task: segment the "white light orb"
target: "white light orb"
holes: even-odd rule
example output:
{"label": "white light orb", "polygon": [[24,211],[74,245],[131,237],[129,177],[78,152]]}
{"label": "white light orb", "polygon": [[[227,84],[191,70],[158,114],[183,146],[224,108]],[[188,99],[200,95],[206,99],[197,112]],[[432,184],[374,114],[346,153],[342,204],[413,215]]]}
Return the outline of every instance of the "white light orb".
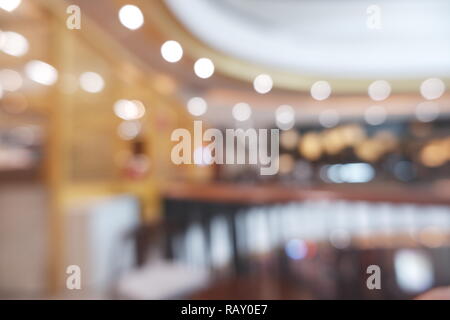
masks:
{"label": "white light orb", "polygon": [[273,86],[273,81],[270,75],[264,74],[262,74],[257,76],[254,80],[253,84],[255,91],[261,94],[265,94],[270,92],[272,90]]}
{"label": "white light orb", "polygon": [[232,114],[235,120],[240,121],[246,121],[251,117],[252,111],[250,105],[246,103],[239,103],[235,105],[232,110]]}
{"label": "white light orb", "polygon": [[317,81],[312,85],[311,90],[310,92],[312,97],[316,100],[321,101],[325,100],[329,98],[332,92],[332,90],[330,84],[326,81]]}
{"label": "white light orb", "polygon": [[282,105],[277,108],[277,109],[275,113],[276,121],[278,127],[283,130],[291,130],[295,123],[295,112],[292,106],[288,105]]}
{"label": "white light orb", "polygon": [[380,106],[372,106],[366,110],[364,116],[365,120],[369,125],[373,125],[374,126],[383,124],[386,121],[387,117],[386,109]]}
{"label": "white light orb", "polygon": [[197,97],[193,97],[195,98],[192,98],[188,101],[187,106],[188,112],[194,116],[200,116],[206,113],[208,107],[206,102],[203,98]]}
{"label": "white light orb", "polygon": [[210,59],[206,58],[202,58],[197,60],[194,66],[194,70],[196,75],[200,78],[205,79],[209,78],[214,74],[215,68],[214,64],[213,63]]}
{"label": "white light orb", "polygon": [[120,118],[124,120],[136,120],[142,118],[145,114],[145,107],[142,102],[141,102],[137,100],[130,100],[122,99],[117,101],[114,105],[114,113]]}
{"label": "white light orb", "polygon": [[135,30],[140,28],[144,23],[144,17],[142,12],[137,6],[133,5],[124,5],[119,11],[119,19],[122,25],[131,30]]}
{"label": "white light orb", "polygon": [[21,0],[0,0],[0,8],[6,11],[11,12],[18,8],[21,3]]}
{"label": "white light orb", "polygon": [[372,100],[377,101],[381,101],[385,100],[390,96],[391,92],[391,88],[390,83],[384,80],[376,80],[378,81],[374,81],[369,87],[368,90],[368,94]]}
{"label": "white light orb", "polygon": [[54,67],[49,64],[39,60],[32,60],[25,65],[25,72],[28,78],[38,83],[43,85],[50,86],[54,84],[58,79],[58,71]]}
{"label": "white light orb", "polygon": [[93,72],[86,72],[82,73],[79,80],[80,80],[80,84],[81,88],[87,92],[92,93],[97,93],[102,91],[105,85],[103,77],[97,73]]}
{"label": "white light orb", "polygon": [[5,53],[12,56],[19,57],[24,56],[28,52],[29,48],[29,42],[24,36],[20,34],[15,32],[8,31],[6,32],[2,32],[1,34],[0,49]]}
{"label": "white light orb", "polygon": [[176,41],[171,40],[166,42],[161,46],[161,54],[164,59],[168,62],[173,63],[177,62],[181,60],[183,56],[183,49],[181,45]]}
{"label": "white light orb", "polygon": [[428,100],[432,100],[439,99],[444,93],[446,88],[444,83],[441,79],[435,78],[431,78],[426,80],[421,84],[420,90],[423,97]]}

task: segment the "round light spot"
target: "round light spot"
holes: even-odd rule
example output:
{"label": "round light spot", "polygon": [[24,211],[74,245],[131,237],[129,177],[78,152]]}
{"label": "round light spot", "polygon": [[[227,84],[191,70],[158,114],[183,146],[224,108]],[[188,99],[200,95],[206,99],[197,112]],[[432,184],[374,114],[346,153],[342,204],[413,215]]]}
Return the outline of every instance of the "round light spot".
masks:
{"label": "round light spot", "polygon": [[295,123],[295,112],[292,106],[288,105],[282,105],[277,108],[275,114],[277,125],[278,127],[283,130],[287,130],[292,129]]}
{"label": "round light spot", "polygon": [[103,90],[104,86],[104,81],[102,76],[97,73],[93,72],[84,72],[80,77],[80,85],[82,89],[90,93],[97,93]]}
{"label": "round light spot", "polygon": [[161,48],[161,54],[164,59],[168,62],[173,63],[180,61],[183,56],[183,49],[180,44],[176,41],[171,40],[164,43]]}
{"label": "round light spot", "polygon": [[139,134],[141,130],[141,124],[137,121],[124,121],[119,125],[118,130],[118,135],[124,140],[131,140],[137,137]]}
{"label": "round light spot", "polygon": [[322,101],[327,99],[330,97],[332,90],[330,84],[326,81],[317,81],[312,85],[311,90],[311,95],[315,100]]}
{"label": "round light spot", "polygon": [[428,100],[432,100],[440,98],[444,93],[446,88],[444,83],[441,79],[435,78],[431,78],[426,80],[421,84],[421,86],[420,90],[423,97]]}
{"label": "round light spot", "polygon": [[194,69],[195,73],[199,78],[206,79],[210,77],[214,74],[215,68],[214,64],[213,63],[210,59],[206,58],[202,58],[198,60],[197,60],[194,66]]}
{"label": "round light spot", "polygon": [[15,10],[21,3],[21,0],[0,0],[0,8],[6,11],[11,12]]}
{"label": "round light spot", "polygon": [[420,159],[423,164],[428,167],[438,167],[443,165],[447,162],[448,158],[447,146],[444,144],[438,142],[434,142],[427,145],[421,150],[420,155]]}
{"label": "round light spot", "polygon": [[251,116],[252,112],[250,105],[246,103],[238,103],[233,107],[232,112],[233,117],[238,121],[244,121],[248,120]]}
{"label": "round light spot", "polygon": [[385,108],[384,108],[380,106],[372,106],[366,110],[364,115],[365,121],[369,124],[374,126],[379,125],[380,125],[385,122],[387,118],[387,114]]}
{"label": "round light spot", "polygon": [[0,71],[0,83],[4,90],[7,91],[15,91],[19,90],[22,86],[23,84],[23,80],[21,74],[16,71],[8,69],[5,69]]}
{"label": "round light spot", "polygon": [[255,91],[261,94],[265,94],[271,91],[273,87],[273,81],[270,75],[264,74],[262,74],[257,76],[254,80],[253,84]]}
{"label": "round light spot", "polygon": [[29,43],[27,39],[22,35],[18,33],[14,32],[2,32],[1,38],[2,38],[0,45],[0,49],[5,53],[9,55],[19,57],[24,55],[28,52],[29,48]]}
{"label": "round light spot", "polygon": [[331,110],[326,110],[322,112],[319,116],[319,121],[322,126],[326,128],[330,128],[334,127],[339,123],[340,119],[339,115],[336,110],[330,109]]}
{"label": "round light spot", "polygon": [[206,113],[207,109],[207,104],[205,100],[199,97],[194,97],[189,100],[187,104],[187,108],[189,113],[195,116],[200,116]]}
{"label": "round light spot", "polygon": [[145,107],[142,102],[136,100],[132,100],[134,101],[122,99],[117,101],[114,105],[114,113],[120,118],[124,120],[136,120],[142,118],[145,114]]}
{"label": "round light spot", "polygon": [[56,69],[52,66],[42,61],[36,60],[28,62],[25,66],[25,72],[28,77],[32,80],[40,84],[49,86],[54,84],[58,79],[58,73]]}
{"label": "round light spot", "polygon": [[391,92],[391,88],[390,83],[384,80],[376,80],[378,81],[374,81],[369,87],[368,90],[368,94],[371,99],[375,101],[381,101],[385,100],[390,96]]}
{"label": "round light spot", "polygon": [[436,103],[432,102],[423,102],[419,104],[418,104],[416,108],[416,116],[419,121],[424,122],[431,122],[435,120],[439,117],[440,111],[439,107]]}
{"label": "round light spot", "polygon": [[131,5],[124,5],[119,11],[119,19],[122,24],[122,25],[131,30],[135,30],[139,28],[143,25],[144,21],[144,17],[142,12],[137,6]]}

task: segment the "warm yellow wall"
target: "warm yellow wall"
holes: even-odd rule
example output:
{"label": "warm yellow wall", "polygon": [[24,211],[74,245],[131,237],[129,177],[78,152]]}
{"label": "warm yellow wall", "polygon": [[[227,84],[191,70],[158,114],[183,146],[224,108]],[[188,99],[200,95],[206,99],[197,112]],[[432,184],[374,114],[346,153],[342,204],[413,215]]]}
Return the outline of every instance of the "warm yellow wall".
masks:
{"label": "warm yellow wall", "polygon": [[[51,252],[50,274],[53,288],[58,288],[64,275],[62,263],[63,251],[63,231],[64,214],[73,206],[97,197],[125,193],[135,194],[142,203],[142,221],[153,222],[159,219],[161,194],[166,186],[181,178],[184,182],[200,177],[207,177],[208,169],[191,166],[177,167],[170,160],[170,154],[173,144],[170,140],[171,132],[176,128],[192,126],[192,121],[181,102],[176,97],[176,86],[170,86],[170,76],[145,72],[135,65],[133,60],[98,30],[93,22],[83,19],[83,30],[67,30],[65,23],[65,11],[54,7],[55,1],[41,1],[41,8],[44,18],[40,25],[50,36],[46,50],[40,58],[56,67],[60,77],[57,84],[43,91],[28,94],[29,104],[46,119],[46,141],[44,151],[45,167],[42,173],[49,191],[49,204],[51,220],[50,236]],[[116,130],[122,120],[114,115],[113,106],[118,99],[137,99],[143,102],[146,107],[146,114],[142,120],[143,126],[143,133],[151,163],[150,174],[137,182],[124,177],[121,168],[125,159],[131,148],[131,143],[120,139]],[[106,83],[104,90],[97,94],[86,93],[79,88],[73,92],[67,93],[67,77],[78,78],[81,73],[87,71],[93,71],[102,75]]]}

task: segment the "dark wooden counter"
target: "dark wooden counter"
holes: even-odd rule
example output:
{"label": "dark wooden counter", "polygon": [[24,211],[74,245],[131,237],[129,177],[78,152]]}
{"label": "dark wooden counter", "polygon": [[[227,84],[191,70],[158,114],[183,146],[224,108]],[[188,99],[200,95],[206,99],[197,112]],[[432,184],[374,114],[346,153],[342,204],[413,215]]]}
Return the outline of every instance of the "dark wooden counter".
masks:
{"label": "dark wooden counter", "polygon": [[282,203],[294,201],[317,200],[339,200],[396,203],[408,203],[422,205],[431,204],[450,205],[450,195],[438,194],[427,188],[417,188],[394,186],[373,186],[357,185],[333,187],[320,187],[312,188],[276,185],[255,185],[233,184],[187,184],[181,183],[172,185],[166,190],[164,195],[166,199],[190,200],[198,201],[255,205]]}

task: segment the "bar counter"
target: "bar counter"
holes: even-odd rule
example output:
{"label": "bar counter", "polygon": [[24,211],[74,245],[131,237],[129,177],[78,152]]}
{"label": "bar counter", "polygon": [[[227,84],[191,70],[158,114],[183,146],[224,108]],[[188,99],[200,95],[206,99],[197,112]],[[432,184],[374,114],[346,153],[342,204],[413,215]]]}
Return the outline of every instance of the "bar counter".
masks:
{"label": "bar counter", "polygon": [[337,200],[356,201],[377,202],[400,203],[407,203],[419,205],[450,205],[450,194],[439,193],[432,189],[424,187],[390,186],[365,186],[363,187],[356,185],[333,187],[305,187],[274,185],[254,185],[215,183],[209,184],[187,184],[182,183],[169,185],[164,194],[164,198],[175,200],[189,200],[205,202],[216,202],[225,203],[244,204],[248,205],[286,203],[286,202],[310,200]]}

